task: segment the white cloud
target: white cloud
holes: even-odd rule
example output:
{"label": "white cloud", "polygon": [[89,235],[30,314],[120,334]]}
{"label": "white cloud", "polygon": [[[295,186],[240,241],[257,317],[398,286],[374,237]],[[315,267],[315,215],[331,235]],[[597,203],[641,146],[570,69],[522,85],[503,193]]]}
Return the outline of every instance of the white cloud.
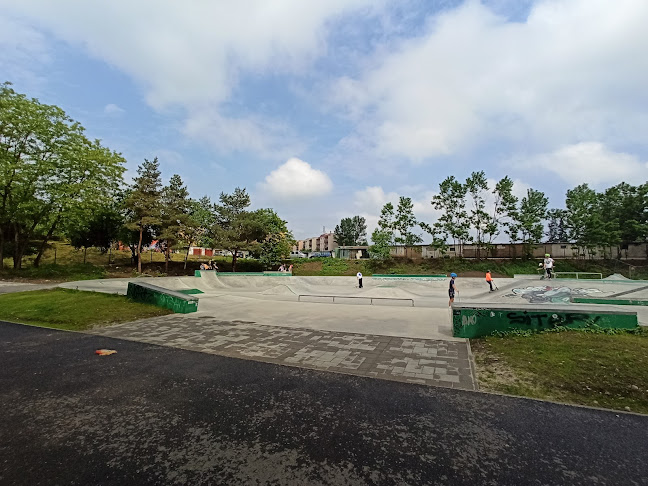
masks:
{"label": "white cloud", "polygon": [[284,124],[257,116],[251,116],[240,118],[222,116],[216,109],[205,109],[194,111],[189,114],[182,130],[185,135],[198,140],[204,141],[220,152],[225,153],[240,151],[250,152],[268,158],[286,158],[295,153],[301,152],[304,148],[304,144],[300,142],[291,129]]}
{"label": "white cloud", "polygon": [[212,101],[221,102],[227,98],[241,70],[283,72],[299,71],[314,57],[325,50],[324,33],[327,21],[336,16],[369,4],[369,0],[335,0],[324,2],[305,2],[298,0],[275,2],[256,0],[236,3],[204,1],[192,2],[191,6],[172,0],[142,0],[134,3],[126,0],[114,0],[110,2],[88,2],[84,0],[64,0],[53,3],[33,0],[14,2],[2,0],[4,14],[28,17],[70,44],[81,46],[94,57],[103,60],[130,75],[145,87],[148,101],[156,108],[175,103],[194,105]]}
{"label": "white cloud", "polygon": [[[373,8],[371,0],[331,0],[324,2],[305,2],[301,0],[228,2],[200,0],[188,4],[174,0],[156,0],[93,2],[82,0],[61,0],[56,2],[0,0],[3,17],[22,20],[12,21],[13,29],[4,31],[0,22],[0,67],[3,67],[1,51],[9,46],[17,53],[10,58],[30,67],[39,65],[30,61],[30,46],[42,52],[42,33],[49,32],[57,39],[84,50],[92,57],[111,65],[132,78],[144,90],[147,103],[157,110],[179,107],[189,112],[186,130],[211,142],[214,135],[219,137],[218,145],[221,150],[253,150],[264,152],[280,144],[274,130],[277,122],[260,123],[254,115],[225,116],[222,105],[235,97],[240,77],[244,75],[256,77],[266,74],[297,74],[306,72],[312,61],[326,52],[326,33],[331,20],[364,7]],[[206,111],[210,113],[209,126],[204,130],[198,129]],[[22,42],[6,43],[4,37],[12,38],[15,33]],[[22,22],[39,28],[21,30]]]}
{"label": "white cloud", "polygon": [[309,199],[321,197],[331,192],[333,185],[327,174],[322,171],[315,169],[308,163],[296,158],[292,158],[266,176],[265,182],[260,185],[262,190],[281,200],[290,200]]}
{"label": "white cloud", "polygon": [[110,103],[112,104],[107,104],[104,108],[104,113],[108,115],[117,115],[121,114],[125,112],[126,111],[117,105],[115,104]]}
{"label": "white cloud", "polygon": [[602,188],[606,186],[613,185],[624,181],[632,183],[642,183],[648,180],[648,164],[639,160],[636,156],[625,153],[612,151],[602,144],[597,142],[583,142],[575,144],[564,146],[552,152],[534,156],[520,162],[523,167],[540,174],[550,172],[571,185],[577,185],[583,183],[588,183],[594,187]]}
{"label": "white cloud", "polygon": [[535,3],[525,23],[515,23],[495,14],[479,1],[467,1],[461,6],[431,19],[423,35],[379,49],[360,76],[341,78],[331,89],[330,95],[356,124],[356,130],[346,141],[383,157],[405,157],[414,162],[460,152],[483,142],[495,139],[543,149],[560,144],[570,144],[584,139],[633,141],[643,143],[648,124],[645,108],[648,101],[645,85],[648,78],[648,28],[648,3],[644,0],[572,0],[546,0]]}

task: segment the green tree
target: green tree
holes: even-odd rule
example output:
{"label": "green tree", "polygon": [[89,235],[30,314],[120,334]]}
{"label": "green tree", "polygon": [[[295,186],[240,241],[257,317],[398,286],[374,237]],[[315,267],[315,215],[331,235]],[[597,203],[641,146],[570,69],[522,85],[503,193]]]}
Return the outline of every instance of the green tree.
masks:
{"label": "green tree", "polygon": [[124,222],[122,214],[114,206],[98,207],[90,214],[84,214],[82,218],[77,218],[66,225],[65,233],[74,247],[78,249],[84,248],[84,263],[86,263],[87,248],[91,247],[95,247],[100,249],[105,254],[110,248],[113,242],[117,240]]}
{"label": "green tree", "polygon": [[195,244],[205,247],[212,248],[214,247],[212,231],[215,224],[214,209],[213,205],[208,197],[204,196],[197,201],[190,199],[188,217],[183,230],[182,237],[183,241],[186,246],[186,251],[184,261],[184,268],[186,269],[191,246]]}
{"label": "green tree", "polygon": [[487,237],[487,244],[489,248],[492,247],[493,241],[501,232],[501,230],[509,227],[511,223],[511,216],[514,212],[518,202],[518,198],[513,195],[513,181],[507,176],[497,182],[493,191],[494,199],[493,209],[489,220],[484,232]]}
{"label": "green tree", "polygon": [[470,241],[469,229],[470,225],[466,204],[467,186],[456,180],[455,176],[449,176],[439,184],[439,193],[434,196],[431,203],[434,209],[441,211],[441,215],[433,225],[425,225],[426,230],[432,234],[438,247],[443,247],[442,242],[447,242],[450,238],[453,242],[454,246],[459,246],[459,255],[463,256],[463,244]]}
{"label": "green tree", "polygon": [[597,192],[586,184],[582,184],[567,191],[565,219],[569,237],[576,245],[592,257],[596,254],[598,248],[604,248],[608,246],[616,246],[620,241],[619,221],[614,218],[615,207],[621,204],[615,194],[609,192],[607,198]]}
{"label": "green tree", "polygon": [[37,266],[43,251],[64,220],[79,211],[79,207],[101,204],[109,193],[121,183],[124,159],[101,145],[99,141],[90,142],[84,135],[82,126],[67,116],[58,106],[46,105],[15,92],[7,82],[0,86],[0,267],[3,261],[5,244],[9,235],[12,239],[14,267],[19,269],[27,247],[40,238],[40,250],[35,262]]}
{"label": "green tree", "polygon": [[294,239],[292,234],[287,228],[287,222],[283,220],[271,209],[261,209],[255,212],[261,220],[264,231],[266,234],[264,239],[260,242],[258,250],[259,254],[259,259],[266,269],[270,269],[278,264],[290,255],[291,248],[294,243]]}
{"label": "green tree", "polygon": [[381,215],[378,222],[378,227],[372,232],[372,244],[369,249],[370,257],[374,259],[385,260],[390,258],[390,248],[394,243],[394,229],[396,222],[393,203],[387,202],[381,210]]}
{"label": "green tree", "polygon": [[393,244],[393,235],[390,231],[378,228],[373,231],[371,239],[373,244],[369,248],[369,254],[372,259],[382,260],[386,260],[390,258],[391,245]]}
{"label": "green tree", "polygon": [[468,215],[468,221],[474,230],[476,236],[475,241],[477,248],[477,259],[479,260],[481,256],[481,250],[487,248],[487,243],[485,240],[485,235],[490,229],[488,225],[493,222],[486,210],[486,205],[485,196],[488,189],[488,185],[484,171],[474,172],[467,179],[465,185],[467,196],[470,202],[470,209]]}
{"label": "green tree", "polygon": [[151,233],[154,227],[161,223],[161,175],[159,169],[159,163],[157,157],[153,161],[145,160],[137,169],[138,176],[134,178],[132,189],[124,201],[124,205],[127,210],[127,228],[138,233],[138,240],[136,246],[136,255],[138,272],[142,273],[142,266],[141,251],[145,233]]}
{"label": "green tree", "polygon": [[168,266],[171,250],[176,248],[185,241],[187,233],[191,232],[191,222],[190,218],[191,204],[188,191],[179,175],[175,174],[171,178],[168,185],[162,189],[161,198],[160,236],[165,257],[165,272],[168,273]]}
{"label": "green tree", "polygon": [[334,231],[336,243],[341,246],[347,246],[366,245],[366,221],[364,217],[360,216],[355,216],[351,218],[343,218],[338,226],[337,224]]}
{"label": "green tree", "polygon": [[251,203],[250,198],[245,189],[238,188],[231,194],[221,193],[219,198],[220,204],[214,205],[216,223],[213,229],[214,241],[217,246],[232,253],[232,269],[235,273],[239,251],[255,251],[260,241],[264,239],[267,233],[264,227],[265,222],[258,212],[251,212],[247,210]]}
{"label": "green tree", "polygon": [[394,221],[391,228],[395,231],[395,235],[394,239],[395,243],[407,246],[412,246],[423,241],[421,236],[413,231],[414,228],[419,225],[419,224],[413,212],[413,204],[411,198],[401,196],[397,207]]}
{"label": "green tree", "polygon": [[512,242],[519,241],[523,243],[525,250],[525,256],[529,259],[532,255],[532,249],[535,245],[539,244],[542,238],[544,230],[543,223],[546,217],[548,201],[547,197],[540,191],[528,188],[526,196],[521,199],[519,206],[511,215],[512,221],[507,230]]}
{"label": "green tree", "polygon": [[562,209],[550,209],[547,214],[548,223],[547,226],[547,243],[557,243],[569,241],[569,237],[566,224],[566,211]]}

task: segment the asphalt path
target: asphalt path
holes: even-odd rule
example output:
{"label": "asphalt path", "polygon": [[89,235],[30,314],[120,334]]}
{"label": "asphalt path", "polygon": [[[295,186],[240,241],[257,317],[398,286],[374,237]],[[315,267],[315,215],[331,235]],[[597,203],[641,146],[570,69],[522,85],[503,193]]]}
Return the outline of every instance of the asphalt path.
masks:
{"label": "asphalt path", "polygon": [[[286,367],[91,335],[0,323],[0,485],[96,484],[228,484],[318,485],[322,484],[557,485],[617,485],[648,484],[648,417],[444,388],[437,388]],[[94,354],[96,348],[116,349],[118,354],[102,357]]]}

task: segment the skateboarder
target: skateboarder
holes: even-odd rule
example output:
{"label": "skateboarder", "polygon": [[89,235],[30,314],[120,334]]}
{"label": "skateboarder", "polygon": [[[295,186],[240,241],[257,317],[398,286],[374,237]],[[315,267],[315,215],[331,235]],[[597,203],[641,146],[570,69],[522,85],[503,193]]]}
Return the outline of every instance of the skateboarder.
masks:
{"label": "skateboarder", "polygon": [[358,272],[356,276],[357,278],[358,284],[358,288],[362,289],[363,288],[363,284],[362,280],[363,276],[361,272]]}
{"label": "skateboarder", "polygon": [[450,273],[451,279],[449,283],[449,306],[451,306],[454,301],[455,297],[455,293],[457,292],[455,281],[456,276],[458,275],[455,273]]}
{"label": "skateboarder", "polygon": [[493,281],[490,270],[488,270],[485,277],[486,281],[490,287],[490,291],[494,291],[493,285]]}

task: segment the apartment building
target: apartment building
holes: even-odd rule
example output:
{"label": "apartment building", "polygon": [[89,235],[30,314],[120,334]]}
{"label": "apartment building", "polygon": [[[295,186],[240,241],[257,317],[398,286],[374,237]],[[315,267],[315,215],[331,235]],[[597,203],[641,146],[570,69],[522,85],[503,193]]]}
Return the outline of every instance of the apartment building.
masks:
{"label": "apartment building", "polygon": [[328,232],[315,237],[309,238],[302,240],[298,240],[293,247],[293,251],[310,252],[333,251],[339,246],[335,241],[334,232]]}

